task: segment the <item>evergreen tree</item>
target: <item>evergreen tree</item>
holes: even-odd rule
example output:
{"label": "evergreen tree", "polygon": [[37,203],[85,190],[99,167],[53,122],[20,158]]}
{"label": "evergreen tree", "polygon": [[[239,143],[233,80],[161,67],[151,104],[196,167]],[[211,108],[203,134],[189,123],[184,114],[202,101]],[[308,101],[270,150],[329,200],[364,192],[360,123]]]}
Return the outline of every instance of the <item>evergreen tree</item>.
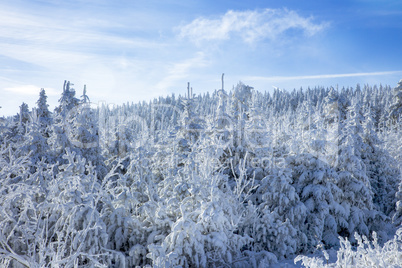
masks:
{"label": "evergreen tree", "polygon": [[214,158],[214,152],[207,150],[198,151],[192,150],[187,159],[186,164],[175,177],[165,179],[162,183],[159,193],[163,205],[159,214],[168,216],[171,220],[171,231],[161,242],[149,246],[153,263],[160,266],[170,265],[174,266],[179,265],[183,267],[211,267],[226,263],[233,263],[238,259],[242,259],[241,247],[250,241],[249,237],[238,234],[236,228],[241,218],[241,205],[228,185],[226,176],[219,174],[214,175],[209,163],[217,162],[209,157]]}
{"label": "evergreen tree", "polygon": [[30,114],[28,106],[24,101],[19,108],[19,112],[15,117],[15,121],[17,125],[17,128],[20,134],[25,134],[28,130],[28,124],[30,120]]}
{"label": "evergreen tree", "polygon": [[99,142],[98,133],[99,133],[97,120],[98,116],[86,100],[89,99],[86,93],[86,88],[84,85],[84,91],[83,96],[85,96],[83,99],[82,104],[78,105],[73,112],[74,118],[71,122],[70,131],[70,139],[73,145],[79,148],[83,149],[87,149],[99,147]]}
{"label": "evergreen tree", "polygon": [[232,143],[230,146],[231,154],[231,158],[232,164],[235,170],[237,170],[241,158],[242,160],[247,152],[247,144],[245,135],[246,123],[248,116],[252,94],[251,89],[253,87],[247,86],[240,82],[234,89],[231,95],[230,111],[230,115],[232,119],[233,128],[232,139]]}
{"label": "evergreen tree", "polygon": [[293,185],[301,201],[306,208],[306,220],[299,227],[301,232],[307,236],[307,242],[304,248],[308,250],[316,246],[320,241],[324,241],[329,246],[335,246],[338,242],[337,237],[347,226],[347,211],[340,203],[343,195],[342,191],[337,185],[340,179],[336,171],[326,163],[315,157],[311,154],[303,154],[292,156],[287,159],[288,166],[292,171],[292,175]]}
{"label": "evergreen tree", "polygon": [[79,100],[75,96],[75,90],[71,86],[73,85],[68,81],[64,81],[62,96],[59,100],[59,106],[55,110],[54,123],[52,129],[52,133],[48,141],[49,144],[54,151],[55,155],[59,157],[59,158],[66,148],[72,147],[69,135],[70,135],[72,125],[76,115],[77,115],[77,108],[79,104]]}
{"label": "evergreen tree", "polygon": [[68,115],[68,113],[78,106],[79,102],[79,100],[75,97],[75,93],[76,93],[74,88],[72,88],[73,84],[68,81],[65,80],[64,82],[62,95],[60,99],[59,100],[59,105],[55,110],[56,114],[62,117],[62,118],[66,118]]}
{"label": "evergreen tree", "polygon": [[398,190],[395,195],[397,201],[396,204],[396,210],[392,218],[392,221],[395,226],[401,226],[402,222],[402,171],[400,174],[400,182],[398,188]]}
{"label": "evergreen tree", "polygon": [[393,98],[393,102],[391,106],[390,107],[390,117],[395,121],[397,121],[400,117],[402,113],[402,79],[398,82],[398,86],[394,88]]}
{"label": "evergreen tree", "polygon": [[366,168],[366,172],[370,182],[371,189],[373,193],[373,203],[377,210],[389,215],[394,209],[394,197],[398,183],[396,179],[398,176],[398,171],[393,164],[394,160],[390,157],[389,153],[381,148],[381,143],[375,131],[373,115],[369,107],[365,115],[365,120],[363,124],[363,131],[362,136],[364,144],[360,153],[364,164]]}
{"label": "evergreen tree", "polygon": [[31,121],[29,125],[28,131],[24,137],[24,142],[19,146],[18,150],[21,154],[26,155],[30,155],[31,169],[31,173],[35,172],[37,167],[36,166],[40,161],[44,161],[51,162],[52,160],[48,154],[50,148],[47,143],[46,136],[44,136],[44,130],[41,126],[40,122],[40,118],[37,114],[37,109],[33,109],[30,116]]}
{"label": "evergreen tree", "polygon": [[36,112],[39,119],[40,124],[42,132],[43,133],[45,137],[49,137],[49,131],[47,128],[51,127],[52,122],[52,118],[51,113],[48,108],[47,100],[47,96],[45,91],[46,90],[42,88],[40,92],[40,94],[39,98],[37,102],[37,107]]}
{"label": "evergreen tree", "polygon": [[[52,123],[45,92],[41,90],[36,109],[29,111],[25,103],[16,117],[2,120],[0,134],[0,266],[8,267],[73,266],[104,267],[165,266],[204,267],[222,266],[245,267],[267,267],[277,260],[297,254],[311,253],[316,246],[345,246],[343,236],[354,241],[354,232],[370,236],[374,230],[383,238],[395,229],[389,223],[399,226],[402,220],[401,190],[402,136],[400,117],[392,117],[400,102],[399,93],[387,86],[367,86],[338,90],[319,87],[289,91],[275,89],[273,94],[261,94],[240,83],[227,95],[223,88],[212,95],[193,95],[190,86],[186,97],[160,97],[149,102],[129,103],[114,107],[106,106],[92,110],[86,88],[78,101],[71,83],[66,81]],[[357,248],[367,253],[380,250],[375,243],[375,248]],[[50,129],[48,138],[42,132],[45,127]]]}
{"label": "evergreen tree", "polygon": [[24,137],[26,133],[27,133],[29,129],[30,115],[29,109],[27,104],[23,102],[19,108],[19,113],[13,117],[13,121],[10,128],[6,135],[12,142],[14,146],[12,147],[18,148],[24,140]]}
{"label": "evergreen tree", "polygon": [[262,198],[261,203],[257,207],[259,216],[257,221],[252,226],[253,233],[248,234],[254,238],[254,250],[258,251],[265,250],[273,253],[280,259],[304,250],[307,245],[307,237],[302,227],[306,221],[307,209],[305,205],[301,202],[298,194],[292,183],[292,174],[290,169],[286,168],[275,168],[271,174],[263,179],[257,191],[257,195]]}
{"label": "evergreen tree", "polygon": [[362,160],[360,155],[362,144],[360,136],[358,134],[360,131],[361,125],[359,125],[359,120],[355,118],[359,115],[352,108],[348,114],[346,125],[343,129],[340,139],[340,144],[338,162],[338,167],[339,179],[337,185],[343,191],[342,204],[347,212],[348,220],[348,227],[343,234],[350,237],[353,241],[353,236],[356,231],[367,236],[371,233],[368,226],[368,212],[373,210],[373,196],[369,179],[366,174],[366,168]]}

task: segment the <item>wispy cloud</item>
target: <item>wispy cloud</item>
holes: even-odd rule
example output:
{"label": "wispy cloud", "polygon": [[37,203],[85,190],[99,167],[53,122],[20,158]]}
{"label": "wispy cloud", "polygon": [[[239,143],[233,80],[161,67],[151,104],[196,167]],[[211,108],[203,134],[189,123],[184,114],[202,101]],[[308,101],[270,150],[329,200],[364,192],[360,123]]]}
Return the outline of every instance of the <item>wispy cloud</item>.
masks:
{"label": "wispy cloud", "polygon": [[246,77],[247,80],[258,81],[282,81],[293,80],[314,79],[321,79],[342,78],[353,77],[374,76],[391,75],[395,74],[402,73],[402,69],[401,71],[395,71],[373,72],[365,72],[357,73],[335,74],[328,74],[316,75],[294,76],[274,76],[270,77],[256,76],[250,76]]}
{"label": "wispy cloud", "polygon": [[269,39],[273,40],[282,34],[289,30],[298,30],[306,35],[311,36],[321,31],[328,26],[328,23],[314,23],[312,17],[302,17],[295,11],[284,9],[265,9],[260,11],[236,11],[230,10],[222,16],[216,19],[212,19],[201,17],[196,19],[190,23],[179,28],[179,36],[183,38],[187,38],[197,43],[202,41],[221,40],[227,40],[234,36],[239,36],[244,42],[249,43],[264,39]]}
{"label": "wispy cloud", "polygon": [[[70,13],[66,16],[57,13],[53,14],[49,14],[45,12],[37,14],[32,14],[29,9],[8,10],[0,4],[0,35],[3,39],[2,42],[6,41],[11,43],[15,43],[52,46],[53,45],[64,48],[74,45],[80,45],[83,49],[89,44],[100,46],[116,45],[133,46],[143,48],[157,45],[157,43],[150,40],[139,37],[139,35],[134,36],[133,32],[140,31],[133,26],[132,27],[130,18],[120,22],[103,19],[107,14],[106,12],[97,13],[92,16],[83,17],[73,13],[73,9],[65,11]],[[124,35],[119,33],[126,33]]]}
{"label": "wispy cloud", "polygon": [[[108,3],[107,8],[101,7],[94,1],[94,5],[86,3],[79,9],[75,9],[68,3],[60,2],[61,8],[55,8],[53,4],[48,6],[39,4],[17,5],[10,3],[0,3],[0,57],[3,65],[0,69],[0,96],[6,94],[14,99],[25,101],[24,96],[39,96],[39,89],[45,85],[58,89],[45,88],[50,101],[50,96],[56,97],[60,95],[60,88],[64,79],[68,79],[77,84],[77,91],[81,90],[83,84],[87,84],[92,94],[104,99],[115,99],[124,94],[115,94],[116,90],[129,92],[133,101],[151,98],[145,94],[131,94],[138,85],[149,85],[151,73],[159,71],[164,63],[159,59],[158,55],[164,52],[167,44],[159,36],[158,32],[146,23],[152,18],[154,14],[146,14],[139,16],[140,11],[129,12],[131,16],[123,16],[127,11]],[[143,26],[153,29],[145,33]],[[31,5],[38,9],[30,9]],[[2,102],[3,110],[6,105]]]}
{"label": "wispy cloud", "polygon": [[92,17],[79,17],[73,14],[67,17],[59,16],[56,14],[30,14],[29,10],[21,9],[17,11],[9,10],[5,8],[1,9],[0,3],[0,54],[6,55],[10,58],[44,67],[48,69],[54,69],[71,64],[80,65],[84,62],[91,60],[93,56],[106,58],[111,55],[115,55],[116,51],[124,51],[158,49],[164,46],[163,43],[131,34],[118,34],[122,32],[126,33],[130,27],[129,23],[125,24],[111,21],[102,20],[103,13],[99,13],[98,18]]}
{"label": "wispy cloud", "polygon": [[155,89],[163,90],[165,91],[170,88],[180,80],[187,79],[190,75],[190,74],[194,72],[194,69],[207,66],[208,62],[204,53],[199,52],[193,57],[180,62],[177,62],[169,66],[169,71],[167,72],[165,77],[156,84]]}
{"label": "wispy cloud", "polygon": [[[15,94],[34,96],[39,96],[39,93],[41,88],[37,86],[33,85],[22,85],[20,86],[19,86],[4,88],[5,91]],[[46,88],[46,94],[50,96],[56,96],[61,94],[54,89],[52,88]]]}

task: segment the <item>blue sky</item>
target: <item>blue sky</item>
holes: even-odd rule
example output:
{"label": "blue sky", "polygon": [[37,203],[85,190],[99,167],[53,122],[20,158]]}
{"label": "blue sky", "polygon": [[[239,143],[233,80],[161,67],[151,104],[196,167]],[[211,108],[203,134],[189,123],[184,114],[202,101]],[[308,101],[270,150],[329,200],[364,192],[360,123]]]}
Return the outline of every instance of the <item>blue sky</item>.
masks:
{"label": "blue sky", "polygon": [[396,85],[402,77],[402,1],[338,0],[302,1],[298,0],[266,1],[251,0],[247,1],[147,0],[134,1],[78,0],[69,1],[53,0],[0,0],[0,107],[0,116],[16,114],[22,101],[34,108],[41,87],[46,89],[52,111],[61,93],[64,80],[71,80],[80,97],[84,83],[92,103],[120,104],[129,101],[137,102],[172,93],[185,94],[187,82],[191,83],[194,93],[202,93],[220,88],[220,75],[225,72],[225,85],[228,90],[240,80],[260,91],[271,90],[275,87],[290,89],[311,86],[354,86],[359,83]]}

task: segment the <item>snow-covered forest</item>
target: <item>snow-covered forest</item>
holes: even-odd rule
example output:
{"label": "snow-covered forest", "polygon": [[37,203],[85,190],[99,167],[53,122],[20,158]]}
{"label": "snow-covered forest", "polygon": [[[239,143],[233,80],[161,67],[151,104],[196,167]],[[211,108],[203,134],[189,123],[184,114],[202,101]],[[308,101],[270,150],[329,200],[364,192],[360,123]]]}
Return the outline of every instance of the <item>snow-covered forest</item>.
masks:
{"label": "snow-covered forest", "polygon": [[[140,103],[128,103],[119,106],[90,102],[91,89],[74,89],[72,83],[65,80],[58,105],[54,110],[49,108],[45,89],[41,90],[36,107],[29,107],[23,103],[17,116],[0,119],[0,266],[5,267],[144,267],[265,267],[285,259],[296,259],[311,267],[327,265],[327,249],[338,249],[338,263],[357,267],[358,263],[366,267],[402,267],[402,259],[402,213],[402,79],[396,86],[358,85],[353,88],[313,88],[285,91],[277,89],[272,93],[263,93],[241,83],[230,89],[222,89],[201,95],[194,94],[190,84],[183,88],[183,96],[172,95]],[[316,252],[321,247],[324,258],[305,257]]]}

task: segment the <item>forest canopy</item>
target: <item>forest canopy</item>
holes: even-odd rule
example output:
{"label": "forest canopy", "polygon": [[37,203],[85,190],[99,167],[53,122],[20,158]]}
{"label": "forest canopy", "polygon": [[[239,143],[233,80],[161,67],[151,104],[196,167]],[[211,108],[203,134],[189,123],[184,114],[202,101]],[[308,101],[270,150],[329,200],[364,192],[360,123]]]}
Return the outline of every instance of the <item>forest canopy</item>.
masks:
{"label": "forest canopy", "polygon": [[394,245],[386,264],[401,265],[401,231],[391,240],[402,221],[402,79],[396,86],[358,85],[354,88],[311,88],[288,91],[260,92],[240,82],[230,90],[223,89],[197,96],[189,86],[185,96],[160,97],[149,102],[129,103],[117,106],[91,103],[85,86],[80,98],[70,81],[65,81],[58,106],[50,111],[45,90],[41,89],[36,108],[23,103],[18,114],[0,121],[0,264],[4,267],[54,267],[133,267],[137,266],[170,267],[265,267],[278,261],[312,253],[319,247],[327,249],[363,245],[362,236],[381,245]]}

